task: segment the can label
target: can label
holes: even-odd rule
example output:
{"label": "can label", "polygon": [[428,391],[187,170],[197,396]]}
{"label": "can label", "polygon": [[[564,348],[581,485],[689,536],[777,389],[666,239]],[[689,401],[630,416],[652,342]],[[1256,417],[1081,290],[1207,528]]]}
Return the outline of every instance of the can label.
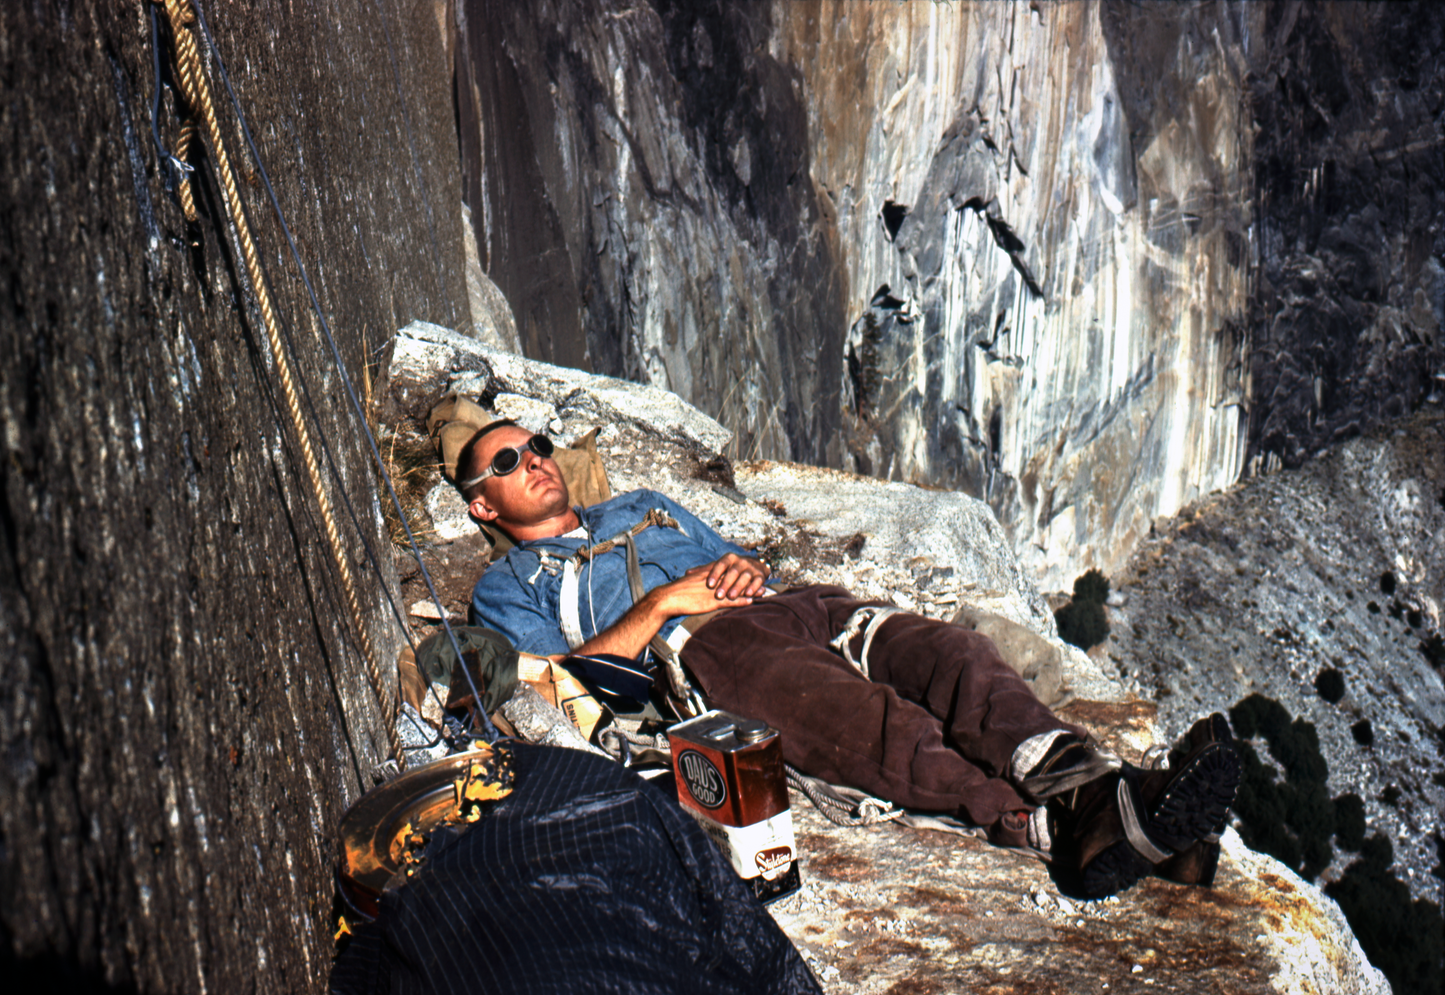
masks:
{"label": "can label", "polygon": [[718,768],[706,757],[698,751],[689,749],[680,753],[677,763],[677,769],[693,799],[700,805],[709,810],[717,809],[726,803],[728,796],[726,782]]}
{"label": "can label", "polygon": [[744,880],[759,877],[771,881],[786,873],[796,858],[795,838],[790,810],[786,810],[764,821],[741,827],[724,825],[693,809],[694,818],[727,855],[736,873]]}

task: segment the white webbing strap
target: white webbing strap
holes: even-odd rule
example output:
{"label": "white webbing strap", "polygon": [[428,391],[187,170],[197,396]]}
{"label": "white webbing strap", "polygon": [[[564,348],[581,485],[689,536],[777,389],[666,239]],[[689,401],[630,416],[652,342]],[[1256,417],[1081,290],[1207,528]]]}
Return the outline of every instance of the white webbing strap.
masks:
{"label": "white webbing strap", "polygon": [[785,769],[789,786],[805,795],[825,818],[836,825],[852,827],[891,822],[917,829],[926,829],[976,838],[986,838],[986,830],[947,815],[913,812],[898,808],[892,803],[847,786],[831,784],[821,779],[809,776],[788,765]]}
{"label": "white webbing strap", "polygon": [[1117,803],[1127,838],[1134,849],[1151,863],[1157,865],[1173,855],[1172,851],[1157,846],[1148,836],[1144,828],[1131,790],[1124,777],[1119,779],[1117,791]]}
{"label": "white webbing strap", "polygon": [[[691,711],[691,715],[685,715],[681,717],[700,716],[705,709],[696,690],[691,687],[682,668],[677,651],[658,634],[653,636],[649,643],[650,648],[663,665],[673,700],[672,705],[681,712]],[[628,582],[634,605],[645,596],[638,553],[633,535],[625,531],[616,538],[625,548],[626,553]]]}
{"label": "white webbing strap", "polygon": [[859,826],[900,819],[907,814],[889,802],[850,787],[831,784],[823,780],[802,773],[790,765],[785,766],[788,784],[804,794],[826,818],[837,825]]}
{"label": "white webbing strap", "polygon": [[[842,654],[849,664],[858,669],[865,678],[871,679],[868,662],[868,655],[872,640],[883,623],[892,616],[905,613],[903,609],[886,606],[865,606],[855,611],[848,620],[842,632],[828,645]],[[852,640],[861,630],[865,635],[859,659],[854,661],[850,645]]]}
{"label": "white webbing strap", "polygon": [[584,643],[581,627],[579,601],[579,577],[575,562],[570,558],[564,562],[560,599],[560,621],[563,635],[570,649],[576,649]]}

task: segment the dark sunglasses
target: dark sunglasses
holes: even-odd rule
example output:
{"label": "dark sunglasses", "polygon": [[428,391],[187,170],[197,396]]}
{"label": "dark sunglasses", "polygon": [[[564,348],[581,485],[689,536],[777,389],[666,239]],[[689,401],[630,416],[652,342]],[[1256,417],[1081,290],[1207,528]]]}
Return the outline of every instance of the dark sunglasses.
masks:
{"label": "dark sunglasses", "polygon": [[507,476],[514,472],[521,466],[523,453],[529,449],[539,457],[548,458],[552,457],[555,451],[554,443],[544,435],[534,435],[523,445],[505,448],[497,452],[493,457],[489,467],[478,476],[461,484],[463,490],[470,488],[493,476]]}

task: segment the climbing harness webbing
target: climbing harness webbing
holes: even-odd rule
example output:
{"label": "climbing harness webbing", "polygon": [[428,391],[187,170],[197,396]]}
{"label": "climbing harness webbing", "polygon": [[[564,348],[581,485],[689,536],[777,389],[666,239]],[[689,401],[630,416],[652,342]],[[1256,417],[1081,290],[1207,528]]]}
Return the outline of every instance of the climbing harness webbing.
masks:
{"label": "climbing harness webbing", "polygon": [[575,560],[570,558],[564,563],[560,595],[560,623],[563,635],[569,649],[576,651],[585,641],[581,628],[579,601],[580,597],[579,577]]}
{"label": "climbing harness webbing", "polygon": [[[578,550],[564,562],[560,593],[560,622],[563,635],[570,649],[575,650],[585,642],[580,619],[580,568],[622,545],[626,552],[628,581],[633,603],[638,603],[645,595],[635,538],[648,528],[655,526],[681,530],[679,523],[671,516],[659,509],[650,509],[639,523],[607,540]],[[679,660],[677,647],[657,634],[649,642],[649,647],[662,663],[668,678],[668,688],[680,718],[690,718],[705,710],[696,691],[689,686]]]}
{"label": "climbing harness webbing", "polygon": [[[196,0],[163,0],[174,40],[183,97],[192,114],[199,113],[206,126],[227,209],[234,226],[266,331],[268,342],[322,519],[323,526],[357,635],[368,680],[386,726],[393,759],[398,768],[405,764],[393,701],[386,693],[346,552],[342,547],[334,509],[323,482],[308,426],[302,413],[295,375],[280,330],[221,132],[191,25],[197,23],[215,59],[257,167],[304,282],[354,410],[398,513],[432,598],[436,602],[449,638],[456,644],[446,614],[424,563],[345,367],[264,167],[200,8]],[[181,181],[177,192],[189,221],[196,217],[187,179],[188,168],[177,168]],[[188,121],[179,138],[176,158],[182,167],[194,128]],[[499,735],[487,716],[479,715],[483,737],[493,743]],[[374,569],[381,572],[364,534],[362,540]]]}
{"label": "climbing harness webbing", "polygon": [[[885,621],[893,616],[906,613],[903,609],[887,606],[865,606],[856,610],[849,618],[840,634],[828,645],[842,654],[847,662],[859,670],[863,677],[871,680],[868,656],[874,636]],[[851,650],[851,642],[861,630],[864,636],[859,658],[854,660]]]}
{"label": "climbing harness webbing", "polygon": [[[649,509],[643,519],[627,531],[595,545],[579,549],[564,561],[560,597],[560,625],[569,649],[575,650],[585,642],[580,619],[580,569],[597,557],[611,551],[624,541],[628,541],[653,525],[681,529],[675,519],[658,509]],[[639,599],[640,571],[632,589],[634,603]],[[629,584],[633,576],[629,573]]]}
{"label": "climbing harness webbing", "polygon": [[[649,647],[662,663],[667,677],[672,706],[678,711],[680,719],[700,716],[707,709],[697,691],[692,688],[681,665],[679,653],[658,633],[649,640]],[[633,533],[625,532],[620,537],[626,549],[628,582],[633,603],[638,603],[645,595],[641,574],[639,558]]]}
{"label": "climbing harness webbing", "polygon": [[626,532],[588,548],[580,549],[572,556],[578,566],[612,550],[625,541],[624,536],[635,537],[653,525],[681,530],[678,522],[660,509],[649,509],[643,519]]}

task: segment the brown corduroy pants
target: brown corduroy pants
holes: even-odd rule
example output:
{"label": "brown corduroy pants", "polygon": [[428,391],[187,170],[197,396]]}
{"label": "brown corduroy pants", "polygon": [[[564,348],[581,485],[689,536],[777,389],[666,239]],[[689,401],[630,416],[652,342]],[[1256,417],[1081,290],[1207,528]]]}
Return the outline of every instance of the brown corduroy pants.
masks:
{"label": "brown corduroy pants", "polygon": [[[870,647],[868,680],[829,645],[858,608],[879,602],[859,601],[841,587],[810,585],[722,612],[688,640],[681,655],[710,705],[767,722],[780,730],[785,760],[806,774],[861,789],[908,808],[945,812],[991,829],[996,841],[1020,846],[1022,828],[1015,817],[1000,825],[1002,816],[1032,809],[1005,777],[1015,748],[1029,737],[1061,728],[1082,735],[1083,730],[1058,720],[1005,662],[989,638],[957,626],[911,614],[893,616],[880,625]],[[850,647],[856,660],[863,641],[859,634]]]}

